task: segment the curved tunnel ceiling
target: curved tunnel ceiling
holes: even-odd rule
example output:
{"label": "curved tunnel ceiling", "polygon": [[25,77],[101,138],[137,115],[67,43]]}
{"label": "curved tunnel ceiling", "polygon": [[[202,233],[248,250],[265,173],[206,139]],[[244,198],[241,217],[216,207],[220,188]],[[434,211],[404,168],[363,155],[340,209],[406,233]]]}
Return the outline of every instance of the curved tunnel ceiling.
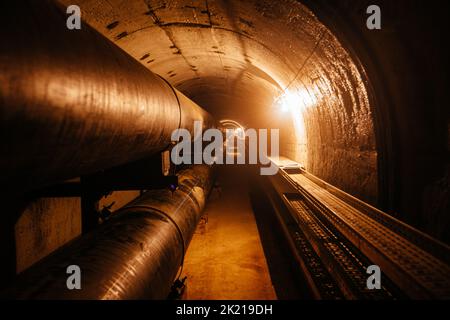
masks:
{"label": "curved tunnel ceiling", "polygon": [[[372,114],[364,71],[340,44],[336,38],[314,15],[309,9],[297,1],[245,0],[205,0],[199,1],[129,0],[59,0],[66,6],[76,4],[80,6],[84,20],[152,71],[161,75],[188,96],[219,118],[230,118],[242,122],[247,126],[265,128],[282,128],[281,154],[303,163],[310,172],[343,189],[372,203],[377,202],[377,155]],[[286,92],[295,97],[295,105],[289,110],[292,117],[282,114],[273,103]]]}

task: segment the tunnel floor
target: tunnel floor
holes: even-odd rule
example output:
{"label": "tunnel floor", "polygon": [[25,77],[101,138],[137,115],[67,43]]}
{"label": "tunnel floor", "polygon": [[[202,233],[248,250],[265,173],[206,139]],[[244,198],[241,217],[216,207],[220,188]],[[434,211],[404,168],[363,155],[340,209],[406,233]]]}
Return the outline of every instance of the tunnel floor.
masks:
{"label": "tunnel floor", "polygon": [[187,286],[183,298],[188,300],[195,299],[255,299],[268,300],[277,298],[272,282],[249,196],[249,186],[246,172],[244,167],[234,167],[224,166],[219,169],[217,181],[218,186],[213,189],[204,212],[204,217],[197,228],[186,255],[184,266],[183,276],[187,276]]}

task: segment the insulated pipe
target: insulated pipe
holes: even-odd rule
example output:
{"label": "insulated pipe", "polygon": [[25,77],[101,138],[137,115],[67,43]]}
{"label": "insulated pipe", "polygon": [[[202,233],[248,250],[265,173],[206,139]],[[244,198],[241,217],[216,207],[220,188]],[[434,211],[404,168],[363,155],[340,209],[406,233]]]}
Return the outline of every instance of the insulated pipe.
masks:
{"label": "insulated pipe", "polygon": [[[168,190],[159,190],[149,191],[117,212],[105,223],[86,235],[59,249],[54,253],[21,274],[9,289],[2,293],[2,298],[15,299],[166,299],[172,284],[183,261],[184,255],[200,218],[212,181],[212,168],[205,165],[199,165],[179,172],[179,188],[173,194]],[[69,290],[65,282],[69,276],[66,272],[69,265],[79,266],[81,273],[81,290]]]}
{"label": "insulated pipe", "polygon": [[1,1],[0,36],[4,44],[0,50],[0,171],[0,184],[27,190],[61,180],[91,173],[149,156],[166,148],[170,143],[172,131],[180,127],[192,130],[194,120],[203,121],[204,128],[213,126],[212,118],[208,113],[175,89],[163,79],[148,70],[119,48],[82,22],[81,30],[69,30],[66,26],[67,15],[64,9],[48,0],[36,1]]}

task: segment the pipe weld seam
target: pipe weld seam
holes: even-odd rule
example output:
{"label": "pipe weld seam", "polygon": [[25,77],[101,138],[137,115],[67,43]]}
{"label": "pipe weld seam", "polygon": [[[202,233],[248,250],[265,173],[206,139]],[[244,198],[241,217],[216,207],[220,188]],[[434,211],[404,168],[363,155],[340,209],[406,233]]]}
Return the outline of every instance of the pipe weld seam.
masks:
{"label": "pipe weld seam", "polygon": [[174,87],[164,78],[161,75],[157,74],[169,87],[172,91],[177,101],[178,106],[179,110],[179,120],[178,129],[181,129],[182,117],[182,109],[180,101],[178,96],[176,92]]}
{"label": "pipe weld seam", "polygon": [[162,210],[155,208],[151,206],[141,205],[135,205],[128,207],[127,207],[123,209],[128,211],[134,209],[147,209],[155,211],[159,213],[168,219],[175,227],[179,235],[181,241],[182,247],[182,254],[180,266],[183,266],[184,262],[185,250],[185,243],[183,234],[180,228],[173,218]]}

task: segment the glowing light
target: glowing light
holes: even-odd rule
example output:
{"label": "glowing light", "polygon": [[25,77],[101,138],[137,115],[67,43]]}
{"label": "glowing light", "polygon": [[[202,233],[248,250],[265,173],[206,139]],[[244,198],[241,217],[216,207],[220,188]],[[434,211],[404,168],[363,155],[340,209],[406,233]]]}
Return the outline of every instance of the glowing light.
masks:
{"label": "glowing light", "polygon": [[284,93],[276,100],[276,104],[278,105],[279,109],[282,113],[293,112],[299,109],[303,110],[315,105],[318,102],[315,96],[310,94],[306,89],[302,89],[290,92],[287,88]]}
{"label": "glowing light", "polygon": [[223,129],[229,129],[233,130],[232,133],[233,137],[238,137],[236,138],[244,139],[245,137],[245,129],[241,124],[234,120],[228,119],[224,119],[219,121]]}
{"label": "glowing light", "polygon": [[[287,88],[275,101],[274,106],[279,113],[283,115],[283,118],[290,118],[295,132],[296,141],[294,148],[295,158],[302,163],[307,163],[307,158],[308,156],[306,151],[307,139],[304,117],[308,110],[313,108],[318,105],[320,99],[322,99],[319,90],[315,87],[305,87],[290,91]],[[284,115],[288,113],[288,117]]]}
{"label": "glowing light", "polygon": [[234,130],[234,136],[240,138],[240,139],[244,139],[245,137],[245,132],[243,128],[241,127],[239,127]]}
{"label": "glowing light", "polygon": [[290,109],[288,105],[284,103],[281,104],[281,109],[280,109],[282,113],[288,113],[286,112],[290,111]]}

